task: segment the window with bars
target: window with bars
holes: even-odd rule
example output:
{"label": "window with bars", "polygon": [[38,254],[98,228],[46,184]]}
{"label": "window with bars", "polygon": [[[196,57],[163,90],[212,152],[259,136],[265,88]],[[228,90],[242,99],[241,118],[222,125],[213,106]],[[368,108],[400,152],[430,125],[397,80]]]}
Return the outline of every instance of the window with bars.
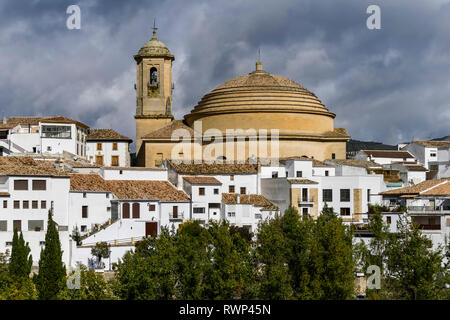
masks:
{"label": "window with bars", "polygon": [[340,189],[340,201],[343,202],[350,202],[350,189]]}
{"label": "window with bars", "polygon": [[14,190],[28,190],[28,180],[14,180]]}
{"label": "window with bars", "polygon": [[88,206],[82,206],[82,218],[88,218]]}
{"label": "window with bars", "polygon": [[326,202],[331,202],[333,201],[332,196],[332,189],[323,189],[323,201]]}

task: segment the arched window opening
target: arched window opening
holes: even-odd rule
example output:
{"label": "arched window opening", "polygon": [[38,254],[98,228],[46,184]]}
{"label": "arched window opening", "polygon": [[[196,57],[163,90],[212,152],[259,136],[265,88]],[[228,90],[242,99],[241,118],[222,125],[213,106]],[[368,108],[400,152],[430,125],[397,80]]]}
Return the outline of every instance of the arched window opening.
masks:
{"label": "arched window opening", "polygon": [[158,73],[156,68],[154,67],[153,66],[150,70],[150,84],[155,85],[158,83]]}

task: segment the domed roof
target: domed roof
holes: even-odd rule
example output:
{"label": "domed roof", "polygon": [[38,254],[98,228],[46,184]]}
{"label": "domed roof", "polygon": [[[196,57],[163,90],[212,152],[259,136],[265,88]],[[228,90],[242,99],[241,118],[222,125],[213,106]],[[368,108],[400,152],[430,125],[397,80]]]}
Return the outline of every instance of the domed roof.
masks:
{"label": "domed roof", "polygon": [[153,38],[146,43],[145,43],[139,51],[137,55],[135,55],[135,60],[136,58],[145,57],[167,57],[173,60],[174,60],[174,56],[172,55],[170,51],[165,45],[165,44],[160,41],[156,38],[156,32],[153,32]]}
{"label": "domed roof", "polygon": [[256,65],[256,70],[246,75],[239,76],[227,81],[205,95],[186,118],[196,118],[202,114],[207,113],[264,111],[279,112],[308,112],[325,114],[334,118],[334,114],[330,113],[314,93],[310,92],[299,84],[287,78],[278,75],[274,75],[262,70],[262,64],[258,61]]}

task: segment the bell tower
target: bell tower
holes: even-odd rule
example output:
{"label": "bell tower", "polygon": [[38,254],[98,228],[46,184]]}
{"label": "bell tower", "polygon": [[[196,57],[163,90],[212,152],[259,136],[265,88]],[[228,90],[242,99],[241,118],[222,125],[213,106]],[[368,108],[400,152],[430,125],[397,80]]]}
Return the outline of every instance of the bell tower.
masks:
{"label": "bell tower", "polygon": [[136,106],[136,112],[135,116],[136,122],[136,152],[141,154],[142,137],[168,124],[173,120],[172,105],[172,63],[175,59],[168,49],[162,42],[157,39],[156,34],[157,27],[153,26],[153,38],[145,44],[134,57],[137,65]]}

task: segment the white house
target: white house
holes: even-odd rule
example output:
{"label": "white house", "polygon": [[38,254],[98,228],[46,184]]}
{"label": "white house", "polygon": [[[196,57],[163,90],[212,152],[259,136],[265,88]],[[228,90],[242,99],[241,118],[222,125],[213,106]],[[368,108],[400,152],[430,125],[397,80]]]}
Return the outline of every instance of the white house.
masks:
{"label": "white house", "polygon": [[0,157],[0,199],[1,203],[0,216],[0,253],[11,249],[14,228],[22,231],[25,241],[29,243],[33,260],[33,265],[37,265],[39,260],[41,248],[45,245],[45,235],[47,228],[49,210],[53,209],[53,219],[57,225],[63,252],[63,261],[67,262],[69,254],[69,204],[68,197],[70,182],[69,176],[65,173],[55,169],[54,164],[46,161],[38,161],[25,157]]}
{"label": "white house", "polygon": [[372,161],[381,165],[385,164],[389,164],[393,162],[405,161],[409,161],[414,162],[416,161],[413,155],[406,150],[360,150],[354,157],[355,160],[361,160]]}
{"label": "white house", "polygon": [[436,179],[450,177],[450,141],[413,141],[402,149],[408,151],[416,157],[416,159],[428,169],[430,170],[430,179]]}
{"label": "white house", "polygon": [[91,163],[94,163],[100,166],[113,167],[130,167],[130,157],[129,146],[132,141],[133,140],[122,135],[111,129],[91,129],[87,137],[87,157]]}

